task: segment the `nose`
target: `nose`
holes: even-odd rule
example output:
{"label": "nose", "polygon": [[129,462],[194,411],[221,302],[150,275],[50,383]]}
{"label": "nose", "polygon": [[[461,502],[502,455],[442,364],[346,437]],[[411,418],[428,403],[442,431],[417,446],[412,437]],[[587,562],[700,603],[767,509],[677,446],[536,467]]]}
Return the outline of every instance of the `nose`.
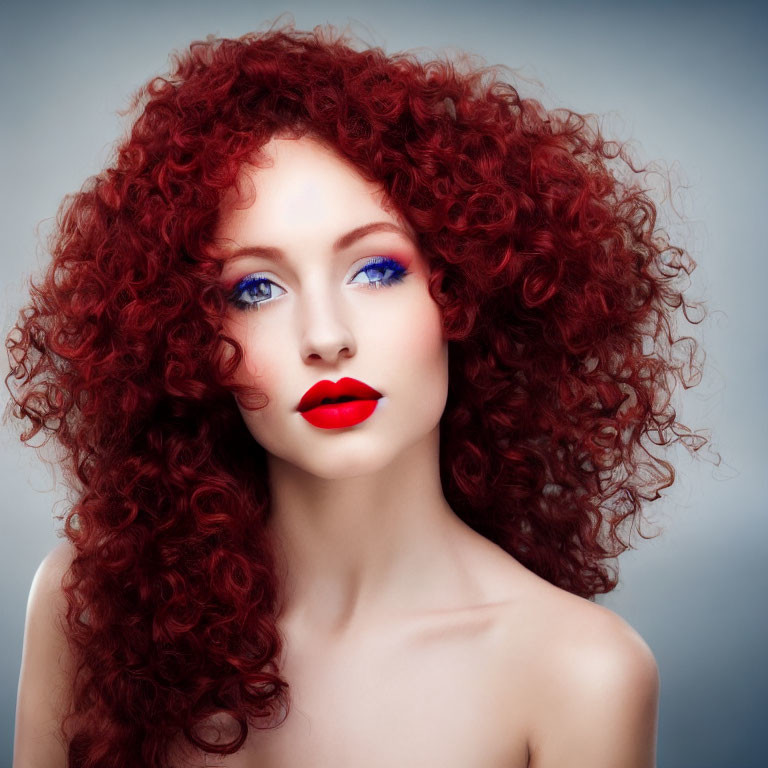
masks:
{"label": "nose", "polygon": [[356,352],[356,344],[349,320],[344,310],[341,297],[331,292],[324,298],[316,295],[307,298],[300,308],[302,315],[300,320],[301,334],[301,358],[306,363],[322,361],[332,364],[336,363],[340,357],[352,357]]}

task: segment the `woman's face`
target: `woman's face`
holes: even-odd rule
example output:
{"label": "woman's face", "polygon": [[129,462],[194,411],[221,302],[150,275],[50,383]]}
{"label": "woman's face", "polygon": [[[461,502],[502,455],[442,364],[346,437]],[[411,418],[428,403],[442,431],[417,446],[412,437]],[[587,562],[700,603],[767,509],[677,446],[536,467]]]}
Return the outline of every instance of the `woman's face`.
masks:
{"label": "woman's face", "polygon": [[[409,228],[384,202],[383,193],[331,150],[307,137],[301,139],[273,138],[264,148],[268,167],[243,167],[239,184],[223,202],[215,235],[224,263],[221,279],[231,296],[224,331],[242,345],[244,357],[233,380],[256,387],[268,396],[268,405],[257,411],[238,406],[250,433],[268,453],[322,478],[354,477],[381,469],[406,449],[436,429],[444,410],[448,388],[448,345],[443,339],[439,309],[427,290],[428,267]],[[351,377],[376,390],[383,397],[337,410],[325,409],[302,413],[297,409],[304,394],[320,380],[336,382]],[[361,226],[380,224],[365,234]]]}

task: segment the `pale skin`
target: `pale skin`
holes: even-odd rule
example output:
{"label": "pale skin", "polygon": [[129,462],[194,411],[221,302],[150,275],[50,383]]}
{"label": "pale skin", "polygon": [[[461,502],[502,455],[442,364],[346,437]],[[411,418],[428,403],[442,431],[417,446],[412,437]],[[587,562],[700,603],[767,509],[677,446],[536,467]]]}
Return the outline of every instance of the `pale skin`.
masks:
{"label": "pale skin", "polygon": [[[228,768],[436,766],[447,768],[654,768],[659,679],[653,653],[633,628],[609,610],[550,585],[456,517],[443,495],[439,474],[439,426],[448,388],[448,347],[441,330],[439,309],[427,290],[428,265],[409,226],[387,204],[382,192],[331,150],[309,138],[280,137],[268,142],[258,168],[243,166],[241,185],[225,200],[216,233],[223,265],[221,278],[229,288],[256,273],[271,282],[271,295],[258,309],[230,309],[225,330],[242,345],[245,357],[235,376],[240,383],[256,384],[270,400],[260,412],[239,408],[250,433],[267,451],[271,501],[270,533],[278,551],[282,591],[278,626],[286,641],[279,671],[290,685],[291,711],[283,726],[273,730],[251,731],[243,750],[229,757],[202,756],[178,744],[175,754],[178,766],[222,765]],[[324,430],[309,424],[295,409],[301,397],[316,381],[350,376],[384,394],[371,418],[352,428]],[[372,288],[376,272],[361,272],[368,259],[382,256],[397,259],[409,272],[399,283]],[[43,685],[39,675],[64,674],[31,662],[22,665],[19,716],[24,714],[22,687],[31,692]],[[401,231],[375,231],[335,249],[340,237],[372,222],[385,222]],[[54,583],[67,559],[61,551],[41,568],[40,582]],[[27,727],[18,717],[15,767],[65,764],[18,758]],[[263,245],[282,251],[279,260],[252,253],[236,258],[237,250]],[[225,741],[233,734],[224,722],[218,722]]]}

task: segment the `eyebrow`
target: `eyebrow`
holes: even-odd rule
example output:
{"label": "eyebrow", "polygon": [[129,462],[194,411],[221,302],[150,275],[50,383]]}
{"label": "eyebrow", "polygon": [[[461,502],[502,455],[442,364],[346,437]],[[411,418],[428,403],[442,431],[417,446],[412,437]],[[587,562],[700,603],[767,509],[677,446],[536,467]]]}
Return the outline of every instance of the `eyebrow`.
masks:
{"label": "eyebrow", "polygon": [[[381,221],[366,224],[356,228],[340,236],[333,244],[333,252],[337,253],[347,248],[360,239],[375,232],[388,231],[403,235],[416,246],[415,238],[406,230],[391,222]],[[232,260],[248,256],[262,256],[280,262],[286,255],[281,249],[271,246],[251,245],[227,251],[225,255],[226,260]]]}

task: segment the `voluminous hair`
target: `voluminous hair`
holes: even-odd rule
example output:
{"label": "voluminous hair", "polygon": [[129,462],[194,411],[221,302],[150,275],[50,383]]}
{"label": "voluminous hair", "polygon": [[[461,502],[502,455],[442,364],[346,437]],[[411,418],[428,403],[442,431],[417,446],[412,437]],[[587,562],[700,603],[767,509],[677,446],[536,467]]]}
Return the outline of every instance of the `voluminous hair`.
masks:
{"label": "voluminous hair", "polygon": [[[430,266],[429,291],[440,307],[449,348],[450,390],[441,424],[440,467],[445,498],[460,518],[548,582],[587,599],[614,589],[619,579],[607,562],[630,546],[623,535],[674,480],[674,469],[651,448],[680,440],[693,451],[707,440],[678,423],[670,399],[677,380],[691,387],[697,377],[694,339],[675,336],[675,312],[693,322],[677,280],[696,265],[657,225],[657,208],[624,144],[604,139],[597,121],[566,109],[548,110],[498,77],[497,68],[474,66],[468,58],[422,62],[412,52],[387,55],[379,48],[359,50],[331,27],[302,33],[289,25],[235,39],[205,39],[174,55],[170,75],[152,79],[133,99],[134,118],[110,165],[62,202],[50,242],[51,261],[6,340],[11,360],[9,413],[28,424],[20,439],[55,437],[58,462],[77,498],[64,517],[63,532],[77,553],[65,580],[68,635],[79,664],[70,715],[69,764],[74,768],[165,767],[174,734],[207,751],[228,755],[243,746],[250,727],[270,727],[288,704],[288,687],[276,663],[283,643],[276,624],[277,584],[274,553],[264,531],[269,512],[265,452],[246,429],[226,377],[242,360],[242,348],[221,331],[227,303],[210,249],[220,204],[241,169],[272,136],[286,132],[321,140],[385,190],[390,203],[412,226]],[[198,728],[222,714],[238,726],[231,742],[203,740]],[[233,352],[225,366],[221,348]]]}

